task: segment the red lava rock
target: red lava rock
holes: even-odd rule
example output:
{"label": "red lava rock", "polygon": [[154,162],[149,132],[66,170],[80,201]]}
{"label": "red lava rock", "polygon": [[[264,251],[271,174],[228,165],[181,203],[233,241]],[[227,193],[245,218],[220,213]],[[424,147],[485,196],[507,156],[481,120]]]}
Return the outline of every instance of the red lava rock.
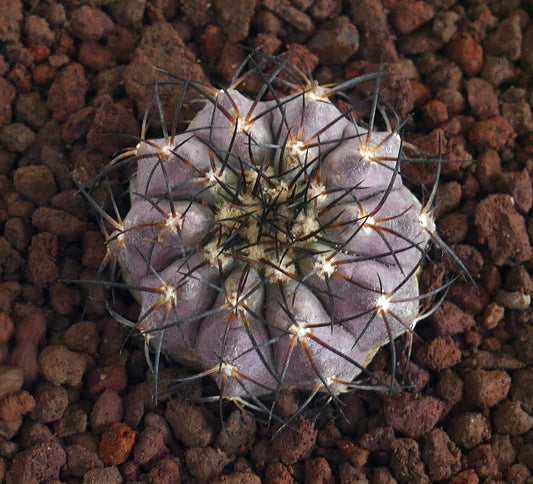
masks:
{"label": "red lava rock", "polygon": [[513,377],[513,384],[510,393],[512,400],[519,401],[528,413],[533,414],[533,394],[530,389],[533,388],[533,366],[528,367],[514,372]]}
{"label": "red lava rock", "polygon": [[9,315],[3,312],[0,312],[0,343],[6,343],[9,341],[15,330],[15,327],[12,320]]}
{"label": "red lava rock", "polygon": [[0,268],[3,272],[7,274],[11,274],[17,271],[24,262],[24,259],[20,255],[6,239],[6,238],[0,235]]}
{"label": "red lava rock", "polygon": [[36,421],[42,423],[49,423],[60,419],[64,414],[69,404],[68,393],[64,387],[55,385],[47,382],[42,382],[33,394],[36,402],[36,406],[31,413],[31,418]]}
{"label": "red lava rock", "polygon": [[64,121],[68,118],[70,114],[79,110],[85,106],[85,96],[90,84],[86,78],[83,66],[78,63],[70,63],[58,73],[55,79],[51,85],[48,93],[47,106],[52,112],[54,118],[58,121]]}
{"label": "red lava rock", "polygon": [[149,474],[150,482],[161,484],[179,484],[181,481],[181,473],[178,459],[171,456],[167,456],[159,460],[155,466],[151,469]]}
{"label": "red lava rock", "polygon": [[114,23],[102,10],[85,5],[76,9],[71,12],[70,26],[69,28],[71,33],[77,38],[83,40],[98,40],[105,37],[114,30]]}
{"label": "red lava rock", "polygon": [[23,17],[23,6],[22,1],[16,0],[10,0],[3,5],[0,14],[0,40],[4,42],[14,41],[18,41],[19,39],[21,28],[21,21]]}
{"label": "red lava rock", "polygon": [[90,392],[94,394],[99,394],[108,389],[112,390],[118,393],[125,389],[127,385],[127,375],[124,366],[120,364],[111,364],[107,366],[98,368],[89,374],[87,381],[87,386]]}
{"label": "red lava rock", "polygon": [[456,62],[465,74],[470,75],[476,75],[482,70],[484,58],[482,47],[471,35],[465,32],[461,32],[453,37],[448,46],[448,56],[452,61]]}
{"label": "red lava rock", "polygon": [[67,242],[72,242],[81,236],[86,231],[86,223],[81,221],[76,217],[64,211],[48,207],[40,207],[32,214],[32,224],[41,231],[49,232],[56,235]]}
{"label": "red lava rock", "polygon": [[510,123],[502,116],[495,116],[495,117],[481,121],[476,122],[469,132],[468,137],[469,141],[478,151],[482,151],[488,149],[500,150],[510,141],[516,136]]}
{"label": "red lava rock", "polygon": [[59,480],[60,468],[66,464],[66,452],[58,441],[53,440],[48,442],[36,445],[31,448],[18,453],[14,458],[11,466],[6,475],[6,484],[12,484],[42,482]]}
{"label": "red lava rock", "polygon": [[506,56],[510,61],[515,61],[519,59],[521,55],[522,39],[522,34],[520,24],[520,15],[513,15],[498,22],[496,30],[490,33],[486,38],[484,42],[484,48],[488,54],[496,56]]}
{"label": "red lava rock", "polygon": [[7,80],[0,76],[0,124],[4,124],[10,121],[12,114],[12,110],[16,95],[16,90],[14,86]]}
{"label": "red lava rock", "polygon": [[493,418],[495,429],[497,432],[514,436],[523,434],[529,431],[533,426],[533,419],[522,407],[520,403],[507,400],[498,407],[494,413]]}
{"label": "red lava rock", "polygon": [[218,449],[214,449],[210,447],[194,447],[186,450],[184,455],[186,465],[188,470],[193,476],[205,481],[212,479],[218,476],[222,470],[229,462],[229,460],[225,453]]}
{"label": "red lava rock", "polygon": [[298,32],[301,33],[301,38],[306,38],[312,34],[314,29],[314,25],[310,17],[299,8],[291,5],[288,1],[270,0],[264,0],[263,3],[266,8],[274,12],[277,16],[281,18]]}
{"label": "red lava rock", "polygon": [[13,123],[7,125],[0,130],[0,141],[10,152],[21,153],[27,150],[35,140],[35,134],[29,127],[22,123]]}
{"label": "red lava rock", "polygon": [[532,257],[532,253],[524,219],[516,210],[511,196],[502,194],[491,194],[482,200],[478,205],[474,215],[474,222],[480,243],[487,244],[493,264],[500,266],[504,264],[513,265],[524,262]]}
{"label": "red lava rock", "polygon": [[80,302],[81,298],[80,294],[77,288],[67,286],[61,282],[52,282],[49,287],[50,305],[53,310],[60,315],[65,316],[69,315]]}
{"label": "red lava rock", "polygon": [[41,373],[46,380],[56,385],[65,385],[80,389],[82,385],[82,379],[87,366],[87,361],[81,354],[68,350],[64,345],[49,345],[44,348],[39,355],[38,360]]}
{"label": "red lava rock", "polygon": [[480,314],[488,304],[490,300],[490,296],[482,285],[476,286],[469,282],[456,282],[450,289],[448,295],[448,299],[463,310],[474,315]]}
{"label": "red lava rock", "polygon": [[[466,244],[452,246],[452,249],[456,255],[461,261],[464,265],[472,277],[477,277],[480,273],[484,265],[484,260],[482,255],[477,249],[470,245]],[[450,270],[453,271],[454,267],[453,268],[454,262],[452,261],[445,261],[450,263]]]}
{"label": "red lava rock", "polygon": [[400,34],[409,34],[424,24],[432,20],[435,14],[433,6],[423,1],[409,1],[401,0],[396,5],[391,18],[391,22],[396,32]]}
{"label": "red lava rock", "polygon": [[139,129],[136,120],[131,111],[119,104],[113,102],[111,96],[103,95],[98,98],[98,106],[95,113],[93,121],[87,135],[87,148],[96,150],[106,156],[110,156],[120,149],[131,145],[131,139],[126,136],[116,136],[116,132],[125,135],[137,136]]}
{"label": "red lava rock", "polygon": [[397,431],[415,439],[419,438],[431,430],[435,425],[442,415],[446,407],[444,402],[434,397],[429,396],[417,395],[405,392],[388,398],[385,400],[383,409],[386,422]]}
{"label": "red lava rock", "polygon": [[506,371],[496,370],[490,371],[477,369],[467,372],[464,378],[465,388],[465,399],[475,405],[482,407],[493,407],[506,396],[509,391],[511,384],[511,379],[509,375]]}
{"label": "red lava rock", "polygon": [[122,399],[116,391],[105,389],[95,402],[90,415],[90,423],[92,431],[96,434],[100,434],[111,425],[122,421],[123,411]]}
{"label": "red lava rock", "polygon": [[475,320],[471,315],[463,311],[456,305],[449,301],[444,301],[440,307],[434,313],[431,318],[435,326],[437,333],[442,336],[458,334],[474,327],[475,325]]}
{"label": "red lava rock", "polygon": [[115,67],[117,63],[114,53],[110,46],[102,45],[94,40],[89,40],[82,43],[79,48],[78,55],[78,61],[86,68],[96,72],[100,72]]}
{"label": "red lava rock", "polygon": [[50,233],[42,232],[32,237],[30,249],[26,269],[26,274],[30,282],[40,287],[44,287],[48,285],[59,277],[59,269],[56,262],[59,252],[59,242],[57,236]]}
{"label": "red lava rock", "polygon": [[104,464],[98,456],[97,453],[88,449],[82,445],[76,444],[74,445],[67,445],[65,449],[67,456],[66,472],[73,477],[82,477],[90,470],[96,468],[103,468]]}
{"label": "red lava rock", "polygon": [[36,311],[35,313],[22,319],[16,326],[15,339],[15,345],[12,350],[9,357],[10,364],[18,367],[22,370],[25,384],[29,385],[37,378],[39,367],[37,359],[38,346],[46,331],[46,321],[42,313]]}
{"label": "red lava rock", "polygon": [[502,114],[509,122],[518,136],[524,135],[532,131],[533,131],[533,115],[530,106],[524,101],[520,101],[518,102],[510,102],[504,103],[501,107]]}
{"label": "red lava rock", "polygon": [[98,448],[98,455],[105,465],[119,465],[126,461],[133,447],[135,440],[136,432],[126,425],[122,423],[113,423],[110,427],[101,437]]}
{"label": "red lava rock", "polygon": [[446,106],[443,102],[436,99],[433,99],[424,106],[422,114],[428,127],[433,128],[438,126],[444,123],[448,120],[448,111]]}
{"label": "red lava rock", "polygon": [[443,430],[435,428],[425,437],[421,450],[422,458],[426,464],[429,476],[432,481],[439,481],[449,478],[461,469],[461,452]]}
{"label": "red lava rock", "polygon": [[468,469],[459,473],[455,476],[448,482],[451,484],[479,484],[479,479],[476,473],[473,469]]}
{"label": "red lava rock", "polygon": [[200,35],[199,39],[201,55],[203,59],[209,62],[215,61],[220,55],[225,42],[225,36],[220,26],[216,25],[207,25],[204,30]]}
{"label": "red lava rock", "polygon": [[217,21],[228,38],[229,42],[240,42],[248,36],[250,23],[254,13],[255,7],[255,2],[251,2],[247,0],[213,0],[213,10]]}
{"label": "red lava rock", "polygon": [[134,460],[138,465],[143,466],[147,464],[151,461],[155,461],[170,452],[164,442],[164,435],[161,430],[150,426],[148,426],[140,433],[133,451],[133,456]]}
{"label": "red lava rock", "polygon": [[359,44],[359,34],[356,27],[345,17],[339,17],[339,18],[321,25],[310,40],[308,46],[311,51],[317,56],[323,65],[342,65],[358,50]]}
{"label": "red lava rock", "polygon": [[[160,23],[144,27],[141,40],[134,54],[131,62],[126,68],[124,75],[124,83],[126,91],[136,104],[138,113],[144,113],[152,97],[151,89],[146,89],[146,84],[154,81],[156,77],[161,79],[161,75],[156,72],[151,66],[156,65],[160,68],[167,69],[175,75],[189,78],[209,85],[209,82],[200,66],[196,62],[194,54],[188,50],[176,31],[169,23]],[[166,119],[173,119],[176,103],[181,93],[181,87],[176,85],[160,87],[160,94]],[[195,95],[188,94],[184,100],[185,105],[190,104]],[[183,116],[187,118],[191,113],[183,112]],[[180,59],[180,63],[176,63],[175,59]],[[200,3],[196,2],[199,8]]]}
{"label": "red lava rock", "polygon": [[473,113],[478,119],[485,120],[499,115],[498,100],[493,86],[486,80],[479,78],[472,78],[465,81],[465,89],[466,87],[468,101]]}
{"label": "red lava rock", "polygon": [[324,20],[335,17],[341,12],[342,8],[342,0],[316,0],[313,4],[310,9],[310,13],[315,20]]}
{"label": "red lava rock", "polygon": [[256,424],[249,414],[238,410],[234,410],[225,422],[221,431],[218,435],[215,442],[216,446],[225,452],[227,456],[240,455],[245,448],[252,447],[255,439]]}
{"label": "red lava rock", "polygon": [[510,194],[513,198],[513,200],[517,209],[522,212],[527,214],[531,209],[533,205],[533,191],[531,178],[527,170],[522,170],[522,171],[498,173],[495,178],[495,185],[498,190]]}
{"label": "red lava rock", "polygon": [[165,417],[169,423],[176,438],[188,447],[200,447],[208,445],[214,440],[214,429],[212,424],[212,420],[204,409],[186,400],[177,397],[168,401],[165,413]]}
{"label": "red lava rock", "polygon": [[265,473],[265,484],[293,484],[294,480],[286,466],[280,462],[271,462],[267,467]]}
{"label": "red lava rock", "polygon": [[447,369],[440,373],[437,385],[437,394],[446,401],[452,404],[458,403],[462,398],[464,385],[462,380],[456,373],[449,369]]}
{"label": "red lava rock", "polygon": [[290,465],[295,463],[309,456],[316,442],[318,432],[314,428],[313,423],[300,417],[290,426],[275,434],[271,442],[271,453],[273,457],[279,459],[285,464]]}
{"label": "red lava rock", "polygon": [[461,213],[454,212],[446,215],[438,220],[437,224],[438,226],[438,232],[445,241],[451,244],[457,244],[464,241],[468,233],[469,224],[468,223],[468,215]]}
{"label": "red lava rock", "polygon": [[31,226],[28,221],[18,218],[9,218],[4,225],[4,234],[7,239],[17,251],[22,252],[27,250],[33,232]]}
{"label": "red lava rock", "polygon": [[325,458],[321,457],[316,458],[308,459],[304,462],[304,474],[305,482],[311,484],[323,484],[332,483],[333,481],[332,471],[328,462]]}
{"label": "red lava rock", "polygon": [[[340,451],[343,455],[354,467],[358,468],[362,468],[367,462],[370,452],[366,449],[359,446],[350,440],[346,439],[343,439],[338,442],[338,447]],[[313,459],[308,459],[306,463],[311,460]]]}
{"label": "red lava rock", "polygon": [[98,468],[89,470],[84,474],[83,479],[84,484],[122,484],[124,481],[120,473],[120,472],[116,466],[109,466],[111,467]]}
{"label": "red lava rock", "polygon": [[482,444],[470,451],[468,455],[468,465],[475,470],[477,475],[481,478],[495,477],[498,471],[497,466],[497,462],[491,447],[489,444]]}
{"label": "red lava rock", "polygon": [[430,482],[424,470],[424,464],[420,456],[419,446],[415,440],[406,438],[399,438],[394,441],[390,465],[393,474],[397,479],[409,482],[418,482],[416,483]]}
{"label": "red lava rock", "polygon": [[97,327],[95,323],[91,321],[82,321],[69,326],[64,335],[64,342],[68,348],[75,351],[84,352],[95,355],[97,351],[99,340]]}
{"label": "red lava rock", "polygon": [[457,365],[461,360],[461,351],[450,336],[442,336],[434,339],[427,344],[421,347],[417,350],[415,358],[418,363],[433,371],[439,371]]}

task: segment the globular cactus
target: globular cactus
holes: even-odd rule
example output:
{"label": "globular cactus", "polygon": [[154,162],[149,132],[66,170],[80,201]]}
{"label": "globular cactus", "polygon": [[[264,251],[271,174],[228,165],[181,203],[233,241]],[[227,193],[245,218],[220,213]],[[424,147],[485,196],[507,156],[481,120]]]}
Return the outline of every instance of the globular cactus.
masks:
{"label": "globular cactus", "polygon": [[[435,228],[430,214],[403,183],[400,171],[402,140],[397,126],[384,131],[373,130],[378,94],[371,99],[371,121],[365,126],[356,120],[358,105],[342,92],[379,75],[356,78],[334,86],[321,86],[276,58],[270,70],[257,65],[224,90],[169,76],[169,80],[202,97],[205,104],[182,133],[168,133],[162,118],[164,137],[160,139],[141,138],[136,147],[114,161],[115,166],[136,162],[136,173],[130,184],[131,207],[124,218],[105,215],[108,227],[108,259],[119,263],[123,279],[142,309],[135,325],[156,351],[198,369],[198,377],[211,376],[217,383],[222,398],[260,406],[259,397],[293,388],[335,396],[355,386],[354,380],[365,368],[379,348],[403,333],[412,331],[419,317],[419,292],[416,274]],[[264,83],[254,100],[238,92],[242,82],[253,77]]]}

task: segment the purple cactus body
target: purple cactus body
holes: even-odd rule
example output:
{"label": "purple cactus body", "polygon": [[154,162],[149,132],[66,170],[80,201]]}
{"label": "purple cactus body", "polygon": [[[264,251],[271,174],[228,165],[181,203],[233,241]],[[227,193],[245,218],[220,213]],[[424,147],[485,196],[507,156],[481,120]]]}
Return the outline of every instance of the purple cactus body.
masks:
{"label": "purple cactus body", "polygon": [[338,91],[307,81],[292,94],[267,100],[249,99],[235,89],[222,90],[204,89],[206,103],[183,133],[161,139],[141,140],[135,149],[136,173],[130,184],[132,207],[107,244],[141,309],[137,326],[150,342],[155,339],[169,356],[215,378],[224,399],[245,400],[294,388],[335,395],[350,388],[354,380],[381,346],[414,327],[419,311],[419,293],[416,272],[431,236],[429,217],[413,194],[403,184],[399,170],[401,139],[397,132],[374,132],[355,123],[351,110],[342,111],[333,101]]}

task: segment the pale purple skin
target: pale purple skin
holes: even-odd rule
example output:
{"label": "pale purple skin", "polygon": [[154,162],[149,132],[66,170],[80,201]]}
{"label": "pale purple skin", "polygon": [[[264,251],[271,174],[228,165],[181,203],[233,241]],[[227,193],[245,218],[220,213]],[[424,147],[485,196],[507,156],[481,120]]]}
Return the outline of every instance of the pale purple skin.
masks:
{"label": "pale purple skin", "polygon": [[[327,90],[314,86],[311,95],[295,94],[276,101],[252,101],[234,90],[218,92],[216,103],[208,101],[186,130],[172,139],[143,141],[137,147],[137,173],[131,185],[132,207],[123,222],[123,230],[114,233],[110,250],[116,255],[126,281],[142,307],[138,327],[150,341],[156,340],[170,357],[194,366],[217,380],[223,398],[245,400],[294,388],[335,395],[347,389],[381,346],[414,327],[420,309],[416,272],[431,235],[427,225],[421,224],[422,205],[403,184],[399,170],[400,137],[396,133],[370,132],[345,117],[327,96]],[[261,229],[257,245],[261,250],[276,239],[288,267],[276,268],[247,252],[255,225]],[[235,210],[235,229],[220,214],[227,209]],[[242,178],[260,174],[256,192],[250,179],[243,189]],[[180,223],[164,225],[174,212]],[[232,203],[226,202],[229,191],[237,195]],[[270,202],[276,209],[274,216],[265,208]],[[281,201],[289,192],[293,205]],[[219,259],[213,256],[216,248],[224,254]],[[295,192],[282,190],[293,182]],[[309,188],[314,183],[319,187],[316,193]],[[221,181],[213,179],[212,167]],[[225,240],[236,236],[233,245]]]}

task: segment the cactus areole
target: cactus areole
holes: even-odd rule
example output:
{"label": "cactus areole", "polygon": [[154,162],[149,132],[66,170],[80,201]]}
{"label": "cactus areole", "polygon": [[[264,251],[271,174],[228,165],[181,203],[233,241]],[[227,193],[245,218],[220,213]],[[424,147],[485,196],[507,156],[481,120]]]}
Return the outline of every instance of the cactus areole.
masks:
{"label": "cactus areole", "polygon": [[[222,91],[187,80],[172,80],[202,97],[205,104],[184,131],[155,139],[142,138],[129,154],[137,169],[130,185],[131,207],[125,217],[115,221],[108,237],[108,257],[119,264],[123,279],[142,308],[135,325],[154,349],[197,369],[199,377],[210,376],[217,382],[221,398],[246,402],[284,390],[297,389],[334,396],[355,386],[354,380],[365,368],[379,348],[404,332],[412,330],[418,318],[420,298],[416,274],[434,227],[431,216],[403,183],[400,170],[402,140],[397,129],[381,132],[356,120],[356,106],[342,92],[364,79],[354,79],[335,86],[321,86],[293,70],[280,67],[273,74],[257,69],[265,84],[257,98],[250,99],[237,90],[244,76]],[[276,83],[288,89],[281,96],[275,88]]]}

